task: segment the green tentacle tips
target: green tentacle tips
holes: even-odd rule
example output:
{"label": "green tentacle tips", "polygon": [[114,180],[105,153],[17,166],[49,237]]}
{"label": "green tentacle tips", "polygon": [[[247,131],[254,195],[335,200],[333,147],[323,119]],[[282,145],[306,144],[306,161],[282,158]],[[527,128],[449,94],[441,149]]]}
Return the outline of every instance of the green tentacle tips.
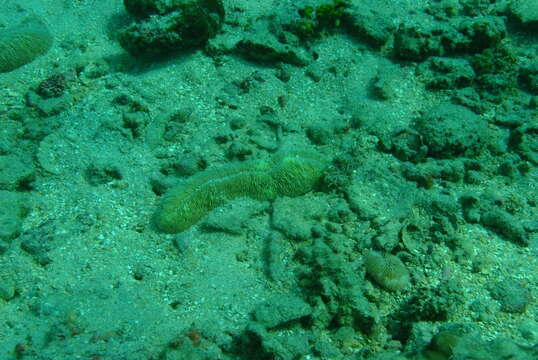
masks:
{"label": "green tentacle tips", "polygon": [[168,233],[177,233],[185,230],[192,226],[213,209],[224,204],[230,200],[241,197],[247,197],[263,201],[273,200],[281,196],[296,197],[318,188],[329,161],[318,153],[310,152],[303,152],[285,153],[281,150],[269,159],[255,160],[204,171],[190,178],[185,182],[171,189],[164,197],[154,217],[155,224],[160,231]]}

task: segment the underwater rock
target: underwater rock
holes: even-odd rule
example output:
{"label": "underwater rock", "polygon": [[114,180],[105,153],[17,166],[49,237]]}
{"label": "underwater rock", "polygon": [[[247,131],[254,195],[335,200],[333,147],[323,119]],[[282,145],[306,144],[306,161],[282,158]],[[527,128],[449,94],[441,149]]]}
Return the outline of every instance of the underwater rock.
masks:
{"label": "underwater rock", "polygon": [[538,125],[531,122],[530,123],[521,125],[515,129],[511,132],[509,142],[511,147],[512,147],[518,152],[520,156],[534,165],[538,164]]}
{"label": "underwater rock", "polygon": [[474,54],[496,45],[506,37],[506,25],[501,17],[489,16],[467,18],[456,18],[446,23],[434,21],[429,17],[421,17],[412,22],[402,24],[396,33],[394,43],[394,51],[397,58],[420,62],[431,56],[445,56],[457,53],[465,53]]}
{"label": "underwater rock", "polygon": [[529,242],[528,236],[521,223],[516,217],[501,209],[493,209],[482,214],[481,219],[481,224],[508,240],[518,245],[527,246]]}
{"label": "underwater rock", "polygon": [[5,241],[9,242],[19,236],[22,229],[22,221],[29,211],[29,209],[26,204],[28,203],[27,198],[20,193],[0,190],[0,242]]}
{"label": "underwater rock", "polygon": [[254,312],[254,319],[266,328],[274,328],[278,326],[283,326],[288,325],[292,322],[297,322],[310,316],[312,312],[311,306],[299,297],[293,294],[275,296],[257,307]]}
{"label": "underwater rock", "polygon": [[298,66],[305,66],[309,61],[308,55],[300,49],[285,44],[281,44],[272,37],[265,36],[263,40],[256,37],[253,37],[239,41],[236,45],[236,50],[242,55],[249,60],[263,63],[282,62]]}
{"label": "underwater rock", "polygon": [[8,155],[0,155],[0,189],[3,190],[17,191],[26,190],[31,188],[36,176],[35,169],[30,156],[20,156],[13,154]]}
{"label": "underwater rock", "polygon": [[430,109],[425,115],[421,117],[415,122],[414,127],[422,136],[422,140],[428,148],[428,155],[438,158],[450,158],[462,156],[470,156],[477,155],[487,143],[488,137],[488,131],[487,122],[479,117],[467,108],[461,106],[445,103]]}
{"label": "underwater rock", "polygon": [[354,37],[365,42],[374,47],[382,47],[390,38],[396,29],[390,18],[378,8],[374,2],[363,2],[352,4],[344,13],[343,23],[348,32]]}
{"label": "underwater rock", "polygon": [[121,46],[133,55],[161,55],[204,45],[208,39],[216,35],[222,24],[225,13],[221,0],[195,0],[157,1],[143,0],[139,1],[131,0],[124,0],[126,10],[139,19],[119,32],[119,39]]}
{"label": "underwater rock", "polygon": [[538,95],[538,60],[524,66],[519,69],[519,74],[518,79],[522,87],[533,94]]}
{"label": "underwater rock", "polygon": [[525,27],[531,29],[538,30],[538,2],[530,0],[513,0],[511,3],[510,9],[513,16]]}
{"label": "underwater rock", "polygon": [[508,313],[524,313],[532,299],[530,288],[522,284],[522,282],[516,279],[509,278],[501,281],[491,286],[490,291],[491,296],[501,303],[501,310]]}
{"label": "underwater rock", "polygon": [[430,57],[420,68],[421,73],[425,77],[425,81],[429,89],[442,90],[460,89],[471,85],[475,77],[475,73],[470,63],[465,59],[438,57]]}

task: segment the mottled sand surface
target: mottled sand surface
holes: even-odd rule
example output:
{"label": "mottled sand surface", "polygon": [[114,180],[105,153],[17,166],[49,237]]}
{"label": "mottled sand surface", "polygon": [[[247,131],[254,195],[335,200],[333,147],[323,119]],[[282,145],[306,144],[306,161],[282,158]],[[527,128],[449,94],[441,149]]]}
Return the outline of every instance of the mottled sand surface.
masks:
{"label": "mottled sand surface", "polygon": [[[165,22],[175,15],[154,13],[149,21],[128,14],[121,0],[0,0],[0,34],[30,17],[42,19],[55,40],[50,50],[26,65],[0,75],[0,359],[128,359],[538,359],[538,61],[538,9],[533,0],[347,1],[222,0],[226,16],[220,28],[201,44],[176,52],[158,49],[158,54],[130,55],[118,40],[130,25],[149,42],[171,28],[140,25],[141,21]],[[241,162],[263,163],[277,152],[308,153],[331,160],[323,175],[294,197],[260,195],[259,177],[241,173]],[[154,224],[155,214],[168,189],[180,186],[194,175],[205,182],[187,191],[213,191],[192,197],[220,203],[186,231],[176,234],[163,233]],[[295,182],[304,175],[291,173],[278,181]],[[221,189],[240,185],[249,190]]]}

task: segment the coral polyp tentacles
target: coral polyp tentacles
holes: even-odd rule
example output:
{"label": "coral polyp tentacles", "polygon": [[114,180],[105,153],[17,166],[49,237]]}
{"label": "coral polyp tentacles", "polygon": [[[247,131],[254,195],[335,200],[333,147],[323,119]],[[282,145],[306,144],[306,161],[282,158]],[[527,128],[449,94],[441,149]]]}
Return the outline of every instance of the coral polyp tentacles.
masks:
{"label": "coral polyp tentacles", "polygon": [[39,19],[35,17],[30,17],[20,24],[7,29],[0,33],[0,72],[8,72],[28,63],[47,52],[51,46],[53,41],[52,36],[43,22]]}
{"label": "coral polyp tentacles", "polygon": [[155,224],[159,230],[168,233],[177,233],[187,229],[198,221],[213,209],[224,204],[229,200],[241,197],[247,197],[262,201],[273,200],[280,196],[296,197],[316,189],[319,185],[329,161],[319,154],[312,152],[304,152],[286,153],[280,151],[268,159],[262,159],[224,166],[216,169],[207,170],[193,176],[183,183],[170,190],[164,197],[154,217]]}

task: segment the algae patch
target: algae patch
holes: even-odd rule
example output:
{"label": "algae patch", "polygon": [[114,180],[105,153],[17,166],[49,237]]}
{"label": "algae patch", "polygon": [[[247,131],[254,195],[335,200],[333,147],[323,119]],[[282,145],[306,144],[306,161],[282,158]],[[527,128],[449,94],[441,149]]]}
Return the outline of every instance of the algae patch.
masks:
{"label": "algae patch", "polygon": [[315,189],[319,186],[324,172],[329,161],[317,153],[311,152],[303,152],[285,153],[281,151],[270,158],[229,165],[220,168],[207,170],[195,175],[182,184],[170,190],[164,197],[155,215],[154,221],[159,230],[169,233],[176,233],[186,230],[213,209],[224,204],[230,200],[241,197],[247,197],[262,201],[273,200],[280,196],[297,197]]}
{"label": "algae patch", "polygon": [[32,17],[18,25],[12,27],[0,32],[0,72],[8,72],[28,63],[47,52],[51,46],[53,41],[52,36],[43,22],[35,17]]}

